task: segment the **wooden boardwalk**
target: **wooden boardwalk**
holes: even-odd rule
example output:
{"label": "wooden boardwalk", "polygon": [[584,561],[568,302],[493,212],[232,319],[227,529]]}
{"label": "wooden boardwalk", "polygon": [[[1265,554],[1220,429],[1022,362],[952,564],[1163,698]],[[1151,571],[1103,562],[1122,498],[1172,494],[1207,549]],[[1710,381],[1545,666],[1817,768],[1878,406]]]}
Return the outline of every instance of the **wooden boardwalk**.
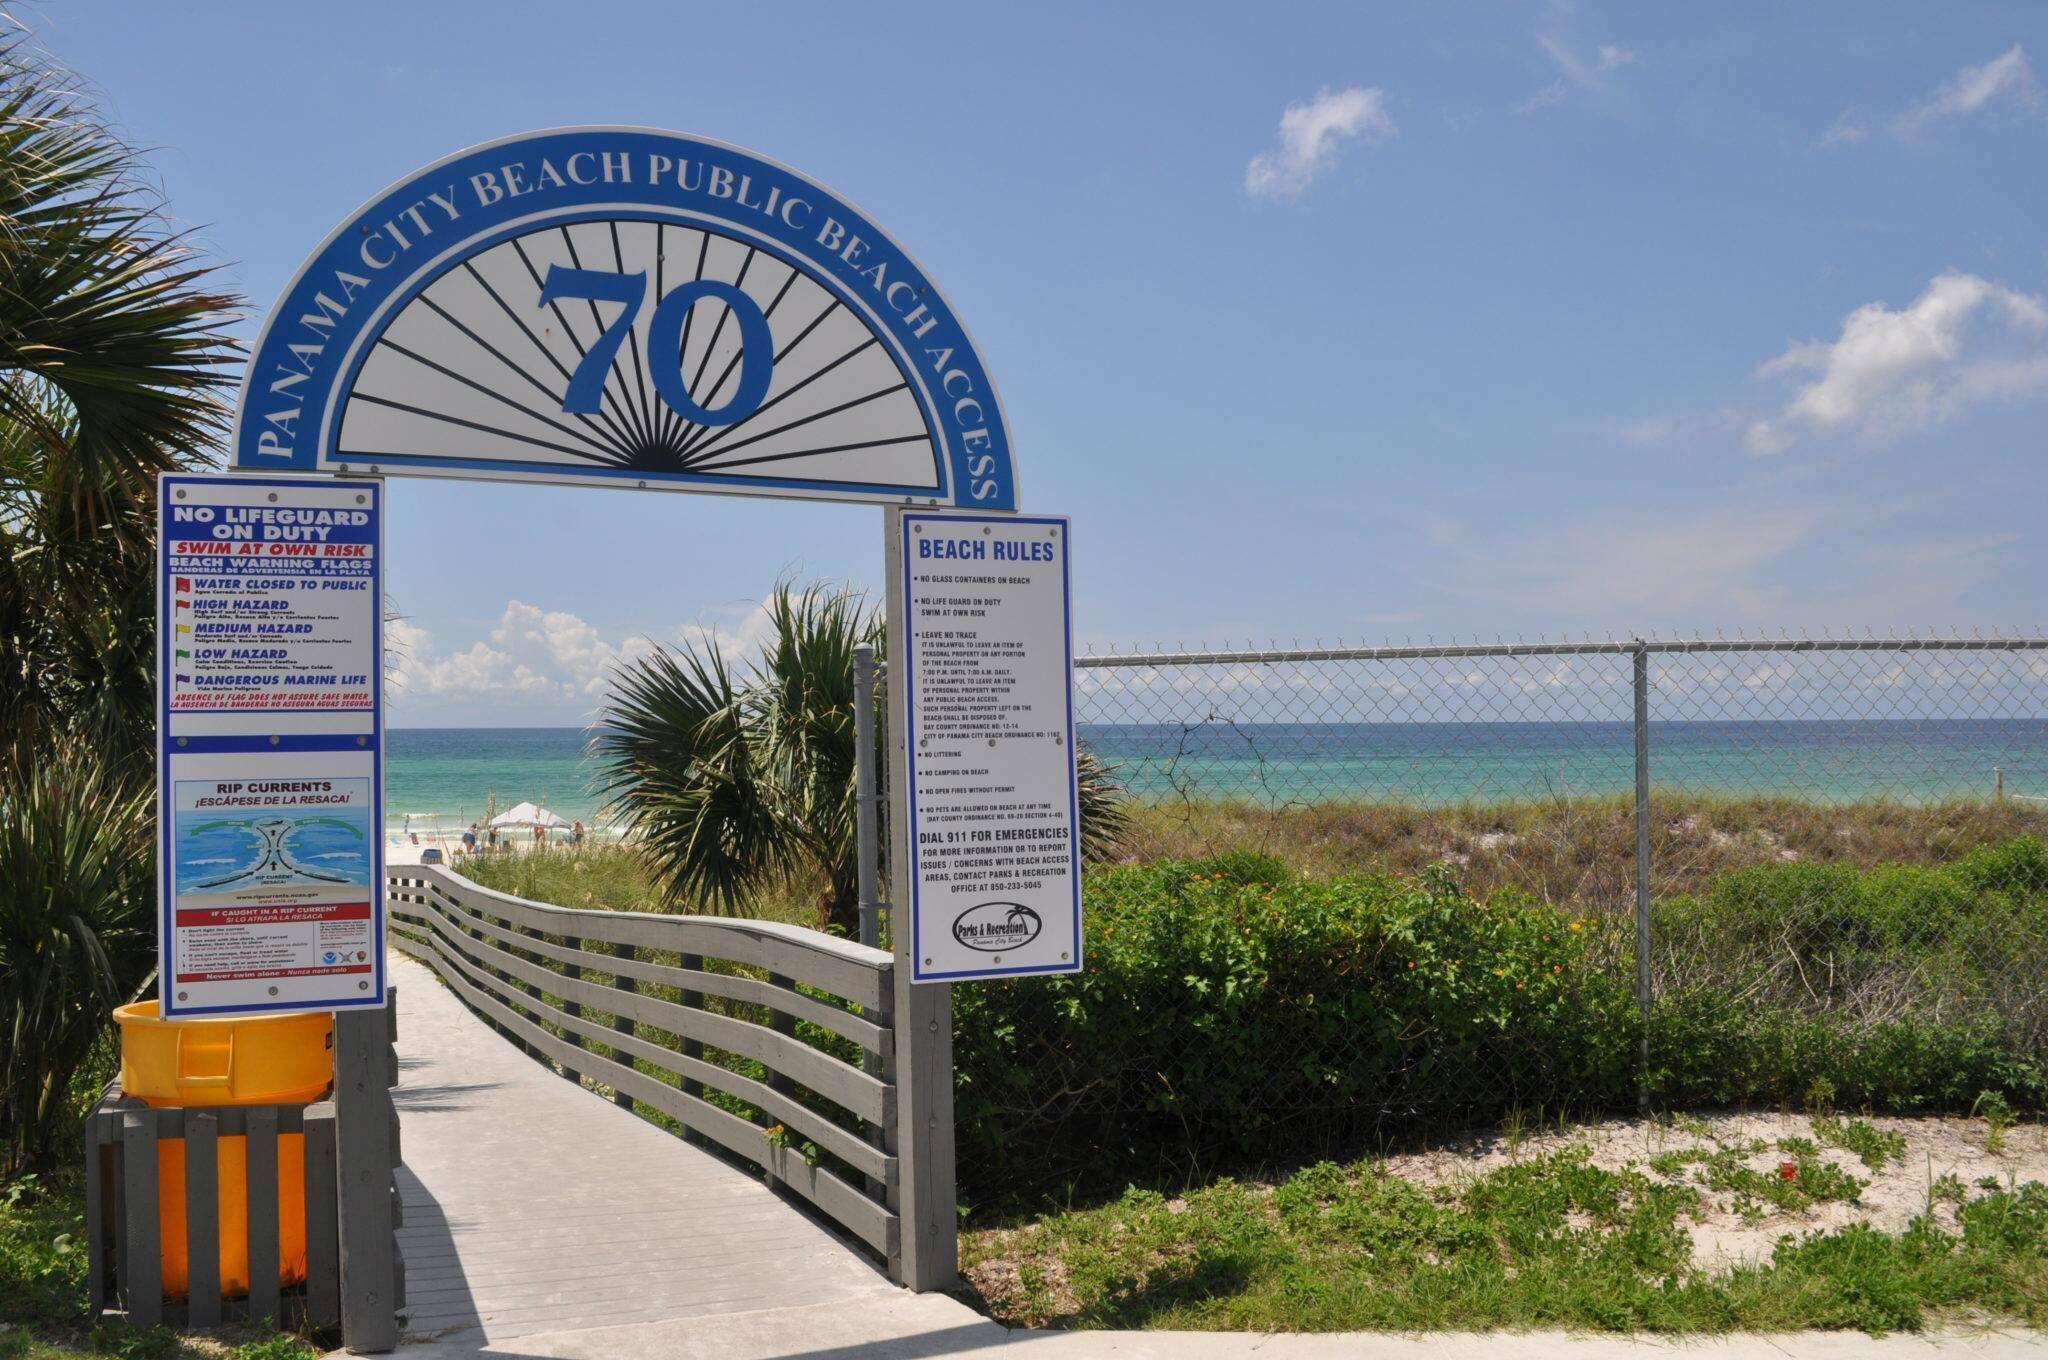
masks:
{"label": "wooden boardwalk", "polygon": [[871,1298],[900,1293],[866,1257],[759,1179],[661,1130],[533,1061],[470,1013],[430,970],[394,952],[390,976],[400,986],[399,1032],[403,1226],[398,1235],[406,1266],[406,1331],[413,1339],[472,1332],[489,1341],[541,1333]]}

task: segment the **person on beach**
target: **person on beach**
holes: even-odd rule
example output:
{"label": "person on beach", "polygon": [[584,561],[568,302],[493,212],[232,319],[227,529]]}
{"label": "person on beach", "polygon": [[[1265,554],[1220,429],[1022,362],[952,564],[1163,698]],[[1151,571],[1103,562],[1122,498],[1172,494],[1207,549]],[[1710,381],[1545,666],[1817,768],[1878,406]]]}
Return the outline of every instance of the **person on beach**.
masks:
{"label": "person on beach", "polygon": [[536,822],[533,832],[534,845],[537,849],[545,846],[545,827]]}
{"label": "person on beach", "polygon": [[491,827],[488,832],[488,847],[494,850],[498,842],[498,831],[496,827]]}
{"label": "person on beach", "polygon": [[477,825],[473,823],[462,832],[461,840],[464,853],[470,855],[475,853],[477,846]]}
{"label": "person on beach", "polygon": [[580,847],[583,842],[585,834],[585,827],[581,820],[577,819],[573,822],[571,832],[571,846]]}

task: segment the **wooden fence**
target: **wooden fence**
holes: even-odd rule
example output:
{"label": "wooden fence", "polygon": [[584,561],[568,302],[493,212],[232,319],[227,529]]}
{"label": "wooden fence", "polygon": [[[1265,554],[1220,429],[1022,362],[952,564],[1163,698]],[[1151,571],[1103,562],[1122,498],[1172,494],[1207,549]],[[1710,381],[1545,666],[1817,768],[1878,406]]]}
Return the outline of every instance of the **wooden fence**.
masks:
{"label": "wooden fence", "polygon": [[[135,1324],[202,1328],[231,1320],[291,1327],[317,1334],[339,1331],[351,1351],[388,1351],[397,1340],[396,1314],[403,1306],[403,1266],[393,1232],[401,1213],[392,1174],[399,1162],[398,1119],[388,1093],[397,1080],[395,1051],[396,995],[385,1011],[336,1015],[336,1082],[324,1100],[300,1104],[154,1108],[111,1084],[88,1118],[85,1135],[86,1204],[89,1304],[96,1318],[119,1314]],[[248,1285],[245,1299],[225,1300],[220,1275],[222,1139],[245,1139],[243,1162]],[[182,1144],[187,1288],[182,1302],[166,1302],[159,1186],[161,1144]],[[285,1287],[280,1253],[280,1138],[303,1137],[306,1276],[302,1286]],[[377,1186],[386,1204],[366,1204],[349,1186]]]}
{"label": "wooden fence", "polygon": [[441,866],[393,867],[386,881],[391,943],[431,966],[464,1002],[541,1062],[611,1090],[619,1105],[645,1107],[676,1122],[685,1134],[749,1162],[873,1249],[902,1278],[894,1033],[894,957],[884,951],[782,923],[559,908],[487,889]]}

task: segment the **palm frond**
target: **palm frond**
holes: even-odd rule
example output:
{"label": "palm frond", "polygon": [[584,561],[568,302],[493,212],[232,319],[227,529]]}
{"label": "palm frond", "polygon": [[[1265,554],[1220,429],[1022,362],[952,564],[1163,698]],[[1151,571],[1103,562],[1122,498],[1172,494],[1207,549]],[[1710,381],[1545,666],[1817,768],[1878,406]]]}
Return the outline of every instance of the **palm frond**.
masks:
{"label": "palm frond", "polygon": [[[803,869],[825,880],[819,924],[850,933],[857,927],[855,652],[863,644],[882,649],[883,622],[863,594],[819,583],[799,589],[784,581],[765,601],[770,633],[741,681],[736,682],[716,644],[655,653],[617,672],[592,744],[613,809],[623,817],[673,901],[730,910],[775,879]],[[1120,784],[1090,751],[1077,749],[1082,851],[1091,862],[1115,857],[1128,828]],[[878,707],[877,758],[888,748]]]}
{"label": "palm frond", "polygon": [[125,769],[143,762],[153,719],[151,572],[154,478],[162,472],[201,465],[226,429],[225,389],[235,351],[225,335],[235,300],[209,286],[208,270],[144,185],[141,161],[106,125],[76,83],[20,34],[0,40],[0,734],[18,743],[65,731],[90,734]]}
{"label": "palm frond", "polygon": [[7,1036],[0,1048],[0,1175],[49,1159],[68,1112],[63,1103],[74,1078],[104,1034],[112,1007],[133,999],[153,971],[155,948],[152,842],[154,801],[147,783],[112,770],[89,740],[67,737],[30,752],[17,747],[0,758],[0,977],[0,1022]]}
{"label": "palm frond", "polygon": [[796,851],[783,832],[772,795],[761,776],[746,731],[744,702],[716,642],[675,651],[660,649],[615,673],[591,746],[610,811],[620,816],[672,899],[685,906],[733,911],[752,885],[789,867]]}
{"label": "palm frond", "polygon": [[192,465],[214,448],[227,427],[228,408],[223,398],[237,350],[227,332],[237,300],[208,286],[209,271],[186,234],[168,226],[157,197],[144,188],[138,157],[114,135],[71,78],[45,60],[25,36],[0,43],[0,373],[34,375],[62,392],[76,418],[69,430],[50,421],[47,406],[20,382],[0,383],[0,419],[31,433],[50,462],[76,464],[61,486],[76,513],[116,533],[122,526],[104,524],[102,494],[117,480]]}

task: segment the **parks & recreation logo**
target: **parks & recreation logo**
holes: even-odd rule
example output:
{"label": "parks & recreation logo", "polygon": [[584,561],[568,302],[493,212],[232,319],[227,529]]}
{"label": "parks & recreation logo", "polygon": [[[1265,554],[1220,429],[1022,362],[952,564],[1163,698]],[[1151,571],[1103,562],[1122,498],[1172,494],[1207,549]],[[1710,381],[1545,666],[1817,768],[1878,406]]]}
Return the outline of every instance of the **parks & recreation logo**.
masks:
{"label": "parks & recreation logo", "polygon": [[1003,901],[990,901],[968,908],[956,917],[952,927],[955,938],[962,945],[981,952],[999,953],[1027,945],[1038,937],[1043,928],[1042,918],[1035,910],[1022,904]]}

